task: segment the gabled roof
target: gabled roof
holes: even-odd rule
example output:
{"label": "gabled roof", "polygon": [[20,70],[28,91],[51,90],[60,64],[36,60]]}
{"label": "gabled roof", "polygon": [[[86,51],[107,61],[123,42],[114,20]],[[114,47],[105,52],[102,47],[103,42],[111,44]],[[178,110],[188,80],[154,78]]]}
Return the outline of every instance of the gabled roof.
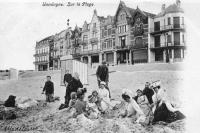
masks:
{"label": "gabled roof", "polygon": [[137,6],[137,8],[134,12],[132,16],[132,17],[136,17],[135,16],[137,13],[138,12],[144,16],[147,17],[147,16],[154,17],[156,15],[154,14],[140,10]]}
{"label": "gabled roof", "polygon": [[128,7],[127,7],[123,1],[120,1],[119,5],[116,12],[114,20],[116,21],[117,17],[116,19],[118,13],[121,7],[122,8],[129,14],[127,15],[131,15],[128,17],[134,18],[134,17],[137,11],[138,12],[139,12],[145,16],[155,17],[154,16],[156,15],[154,14],[140,10],[138,7],[135,9]]}

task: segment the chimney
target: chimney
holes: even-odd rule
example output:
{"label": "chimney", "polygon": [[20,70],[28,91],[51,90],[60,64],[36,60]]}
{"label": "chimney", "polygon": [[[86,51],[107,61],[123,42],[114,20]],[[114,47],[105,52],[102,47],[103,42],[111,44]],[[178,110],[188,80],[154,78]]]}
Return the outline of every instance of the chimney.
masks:
{"label": "chimney", "polygon": [[181,1],[180,0],[176,0],[176,4],[179,8],[180,7]]}
{"label": "chimney", "polygon": [[162,4],[162,6],[161,11],[164,12],[165,10],[165,4]]}

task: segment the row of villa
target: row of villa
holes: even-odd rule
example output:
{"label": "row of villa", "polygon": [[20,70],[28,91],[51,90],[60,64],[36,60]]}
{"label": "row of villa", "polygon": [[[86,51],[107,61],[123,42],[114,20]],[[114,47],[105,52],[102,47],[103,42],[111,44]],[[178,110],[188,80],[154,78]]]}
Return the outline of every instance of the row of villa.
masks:
{"label": "row of villa", "polygon": [[154,14],[143,11],[137,7],[136,10],[125,5],[125,3],[121,0],[114,16],[103,17],[98,15],[96,10],[94,10],[92,19],[89,23],[85,21],[82,27],[77,26],[73,29],[70,27],[54,35],[48,37],[36,43],[35,52],[35,69],[39,71],[50,70],[59,70],[61,65],[60,59],[64,56],[71,55],[75,59],[85,62],[91,67],[96,66],[104,60],[110,65],[146,63],[157,62],[173,62],[182,61],[185,56],[185,51],[186,47],[185,40],[184,12],[181,6],[180,0],[176,0],[176,3],[172,4],[167,7],[166,8],[164,3],[161,8],[161,12],[157,14]]}

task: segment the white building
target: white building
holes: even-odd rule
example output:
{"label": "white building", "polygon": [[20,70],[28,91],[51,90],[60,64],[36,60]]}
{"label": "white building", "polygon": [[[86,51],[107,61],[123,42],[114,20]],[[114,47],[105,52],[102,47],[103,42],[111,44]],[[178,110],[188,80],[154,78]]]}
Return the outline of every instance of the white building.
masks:
{"label": "white building", "polygon": [[151,29],[150,27],[149,41],[151,42],[149,48],[150,46],[150,58],[151,62],[165,62],[172,61],[170,62],[180,61],[184,58],[185,54],[186,45],[185,44],[185,33],[184,16],[184,12],[182,8],[181,9],[181,4],[180,0],[176,0],[176,3],[170,5],[166,8],[165,9],[165,4],[162,5],[161,12],[152,19],[150,21]]}

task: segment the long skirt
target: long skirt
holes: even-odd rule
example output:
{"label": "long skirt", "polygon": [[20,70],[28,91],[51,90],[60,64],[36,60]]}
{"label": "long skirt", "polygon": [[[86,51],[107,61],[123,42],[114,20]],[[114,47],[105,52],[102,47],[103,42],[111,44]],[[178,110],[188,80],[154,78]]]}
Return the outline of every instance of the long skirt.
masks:
{"label": "long skirt", "polygon": [[161,121],[169,123],[179,120],[183,119],[185,118],[184,114],[183,114],[179,111],[172,112],[168,110],[165,103],[162,103],[162,105],[156,108],[156,109],[154,113],[153,124],[156,122]]}

